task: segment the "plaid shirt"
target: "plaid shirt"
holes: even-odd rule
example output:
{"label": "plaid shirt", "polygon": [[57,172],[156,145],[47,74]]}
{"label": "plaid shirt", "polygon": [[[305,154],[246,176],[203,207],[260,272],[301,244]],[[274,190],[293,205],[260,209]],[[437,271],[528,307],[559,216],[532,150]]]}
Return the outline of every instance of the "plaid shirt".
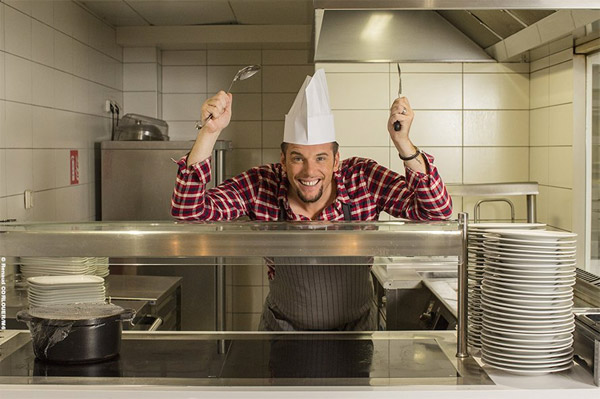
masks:
{"label": "plaid shirt", "polygon": [[[341,203],[346,203],[350,205],[352,220],[372,221],[377,220],[381,211],[385,211],[393,216],[415,220],[440,220],[449,218],[452,211],[452,202],[433,162],[433,158],[426,153],[428,174],[420,173],[406,167],[406,178],[378,164],[373,160],[355,157],[342,161],[341,168],[333,174],[337,190],[337,196],[334,202],[325,208],[318,216],[317,220],[336,221],[345,220]],[[309,221],[308,217],[296,214],[292,211],[287,198],[288,187],[286,174],[279,163],[256,167],[233,178],[227,180],[217,187],[206,190],[206,185],[211,179],[210,159],[186,167],[187,156],[177,162],[179,168],[172,200],[171,214],[178,219],[212,221],[231,220],[248,215],[252,220],[277,221],[281,205],[290,221]],[[272,258],[266,258],[268,269],[268,279],[273,280],[275,273],[275,266]]]}
{"label": "plaid shirt", "polygon": [[[352,219],[366,221],[378,220],[380,212],[384,211],[393,216],[413,220],[440,220],[449,218],[452,211],[452,202],[433,162],[433,157],[426,154],[428,174],[419,173],[407,167],[405,177],[368,159],[354,157],[342,161],[341,166],[334,174],[333,184],[336,184],[337,196],[334,202],[328,206],[318,215],[317,220],[336,221],[345,220],[341,203],[346,203],[350,205]],[[171,214],[178,219],[212,221],[233,220],[246,215],[252,220],[271,221],[277,220],[280,207],[284,209],[289,221],[309,221],[309,217],[295,214],[290,207],[287,196],[288,182],[286,174],[279,163],[255,167],[233,178],[227,180],[217,187],[206,190],[206,185],[211,179],[210,159],[186,167],[187,157],[183,158],[177,162],[179,168],[172,200]]]}

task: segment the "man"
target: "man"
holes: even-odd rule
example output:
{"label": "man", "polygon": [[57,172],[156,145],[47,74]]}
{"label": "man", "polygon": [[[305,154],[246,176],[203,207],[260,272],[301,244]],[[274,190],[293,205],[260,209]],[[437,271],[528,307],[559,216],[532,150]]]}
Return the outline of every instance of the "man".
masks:
{"label": "man", "polygon": [[[385,211],[394,216],[416,220],[439,220],[448,218],[452,210],[451,200],[430,156],[417,149],[408,138],[414,115],[407,98],[396,99],[392,105],[387,124],[388,132],[406,167],[406,178],[368,159],[352,158],[340,162],[324,71],[319,69],[312,78],[307,77],[286,117],[280,163],[255,167],[209,190],[205,188],[211,177],[209,158],[219,134],[230,122],[233,95],[221,91],[202,105],[202,125],[191,152],[180,160],[176,184],[172,200],[172,215],[180,219],[193,220],[232,220],[242,216],[265,221],[284,220],[293,221],[326,220],[330,221],[377,220],[380,212]],[[373,291],[370,272],[363,259],[268,258],[270,288],[261,320],[261,330],[376,330],[376,311],[373,307]],[[400,122],[400,130],[394,130],[394,122]]]}

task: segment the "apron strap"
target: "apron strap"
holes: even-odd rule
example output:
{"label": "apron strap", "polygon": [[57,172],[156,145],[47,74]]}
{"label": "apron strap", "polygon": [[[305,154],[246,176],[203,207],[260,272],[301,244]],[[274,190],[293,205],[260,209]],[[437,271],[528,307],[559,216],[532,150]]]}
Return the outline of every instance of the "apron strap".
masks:
{"label": "apron strap", "polygon": [[[342,203],[342,209],[344,216],[344,220],[346,221],[350,221],[352,220],[351,213],[351,208],[350,204],[344,203]],[[278,213],[278,221],[285,221],[287,220],[287,216],[286,212],[282,203],[280,203],[280,205]]]}
{"label": "apron strap", "polygon": [[344,216],[344,220],[347,221],[351,221],[352,219],[351,215],[350,204],[344,203],[342,203],[342,209]]}

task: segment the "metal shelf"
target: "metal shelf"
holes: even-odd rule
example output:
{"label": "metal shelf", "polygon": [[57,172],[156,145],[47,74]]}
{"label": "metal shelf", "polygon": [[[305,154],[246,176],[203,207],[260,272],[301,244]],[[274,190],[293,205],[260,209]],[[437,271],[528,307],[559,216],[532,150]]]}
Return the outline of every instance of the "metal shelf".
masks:
{"label": "metal shelf", "polygon": [[313,222],[309,223],[245,222],[186,223],[176,222],[113,222],[4,224],[0,225],[0,256],[81,256],[126,257],[185,257],[314,256],[452,256],[461,254],[461,233],[457,222],[431,222],[423,223],[394,221],[390,222]]}

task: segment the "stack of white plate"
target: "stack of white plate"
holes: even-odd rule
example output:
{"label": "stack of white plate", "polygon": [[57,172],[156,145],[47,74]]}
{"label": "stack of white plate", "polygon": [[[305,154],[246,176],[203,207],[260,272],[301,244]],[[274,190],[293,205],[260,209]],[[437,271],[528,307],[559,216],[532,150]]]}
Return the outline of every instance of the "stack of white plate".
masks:
{"label": "stack of white plate", "polygon": [[468,343],[472,348],[481,349],[482,314],[481,303],[481,285],[483,279],[485,258],[484,245],[484,234],[491,229],[540,229],[545,227],[545,224],[535,223],[473,223],[468,225],[468,333]]}
{"label": "stack of white plate", "polygon": [[96,274],[96,262],[95,258],[89,257],[20,257],[20,268],[23,279],[26,279],[30,277],[43,276],[78,275],[91,275]]}
{"label": "stack of white plate", "polygon": [[485,267],[483,276],[481,304],[483,320],[481,337],[482,345],[482,359],[490,366],[517,374],[543,374],[567,369],[572,366],[574,318],[572,312],[576,262],[576,234],[564,232],[525,230],[489,230],[484,236]]}
{"label": "stack of white plate", "polygon": [[27,279],[28,285],[28,295],[29,305],[34,307],[43,306],[47,306],[55,304],[86,303],[100,303],[105,301],[105,294],[104,279],[98,276],[84,275],[71,275],[67,276],[47,276],[31,277]]}
{"label": "stack of white plate", "polygon": [[107,257],[97,257],[95,258],[96,270],[95,274],[98,276],[103,277],[107,277],[109,274],[109,258]]}

